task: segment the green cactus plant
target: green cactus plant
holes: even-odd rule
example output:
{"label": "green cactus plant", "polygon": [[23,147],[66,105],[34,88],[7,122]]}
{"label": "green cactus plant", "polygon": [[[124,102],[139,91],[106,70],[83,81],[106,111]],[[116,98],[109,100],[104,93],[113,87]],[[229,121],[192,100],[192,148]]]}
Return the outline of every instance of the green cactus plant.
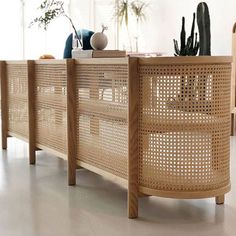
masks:
{"label": "green cactus plant", "polygon": [[199,55],[211,55],[211,38],[210,25],[210,21],[209,10],[207,4],[204,2],[202,2],[198,4],[197,9],[197,21],[199,30],[200,44],[200,48]]}
{"label": "green cactus plant", "polygon": [[185,22],[185,18],[183,17],[182,16],[182,21],[181,38],[180,36],[181,42],[180,48],[179,50],[178,41],[174,39],[173,41],[174,41],[175,54],[173,55],[178,56],[196,56],[198,52],[199,48],[198,36],[197,33],[194,33],[195,27],[195,13],[193,13],[193,20],[192,24],[191,33],[186,42]]}

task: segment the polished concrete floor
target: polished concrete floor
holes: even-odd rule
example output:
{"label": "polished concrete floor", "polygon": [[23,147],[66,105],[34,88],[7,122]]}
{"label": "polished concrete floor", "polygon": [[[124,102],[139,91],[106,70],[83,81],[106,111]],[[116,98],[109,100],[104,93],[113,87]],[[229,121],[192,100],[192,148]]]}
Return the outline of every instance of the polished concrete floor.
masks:
{"label": "polished concrete floor", "polygon": [[27,156],[27,144],[14,138],[8,138],[8,151],[0,151],[0,236],[99,236],[123,236],[127,235],[136,236],[165,236],[170,235],[213,236],[236,236],[236,137],[232,137],[231,142],[231,168],[232,191],[226,195],[226,205],[216,206],[214,199],[192,200],[178,200],[153,197],[144,198],[140,200],[140,217],[136,220],[129,220],[126,216],[126,190],[102,177],[85,170],[79,170],[77,174],[77,187],[67,187],[67,171],[66,162],[44,152],[38,153],[36,166],[29,166]]}

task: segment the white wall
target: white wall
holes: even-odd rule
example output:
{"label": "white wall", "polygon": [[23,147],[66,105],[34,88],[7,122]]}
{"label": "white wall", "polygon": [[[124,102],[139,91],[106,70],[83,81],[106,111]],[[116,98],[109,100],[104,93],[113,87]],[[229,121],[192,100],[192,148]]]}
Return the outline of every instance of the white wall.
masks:
{"label": "white wall", "polygon": [[[15,1],[11,0],[8,1],[0,0],[0,55],[0,59],[12,59],[14,55],[15,59],[21,59],[23,41],[22,43],[22,17],[20,9],[21,9],[21,4],[20,0]],[[14,4],[14,7],[11,6]]]}
{"label": "white wall", "polygon": [[[179,40],[182,21],[181,20],[184,15],[186,19],[186,29],[187,37],[190,33],[192,21],[192,14],[196,11],[199,0],[143,0],[149,3],[149,6],[146,13],[147,17],[147,20],[141,24],[139,40],[139,51],[160,52],[166,55],[173,55],[174,52],[173,43],[174,38]],[[236,20],[236,0],[206,0],[209,7],[211,21],[212,51],[212,55],[227,55],[231,54],[231,34],[233,25]],[[72,4],[71,11],[73,18],[80,18],[80,23],[82,19],[82,25],[96,31],[101,22],[106,22],[109,17],[108,13],[104,8],[104,14],[96,7],[107,2],[107,5],[112,6],[110,5],[116,1],[108,0],[88,0],[84,1],[80,0],[71,0]],[[110,27],[116,26],[112,23],[110,26],[109,32],[110,48],[115,47],[117,44],[111,35],[116,33],[115,29]],[[111,7],[110,17],[111,21],[114,13]],[[124,49],[121,40],[120,40],[119,48]],[[134,42],[134,37],[132,38],[133,44],[133,51],[135,47]],[[135,28],[130,30],[135,32]],[[197,23],[196,26],[196,31],[197,30]]]}
{"label": "white wall", "polygon": [[[39,0],[25,0],[25,32],[24,30],[25,39],[23,44],[23,24],[21,10],[21,0],[0,0],[0,28],[1,32],[0,43],[0,59],[23,59],[25,54],[25,59],[36,58],[45,53],[53,54],[57,58],[62,58],[65,40],[68,34],[72,31],[69,23],[64,19],[56,19],[46,32],[36,27],[28,29],[28,25],[35,16],[37,7],[41,1]],[[197,5],[200,1],[196,0],[146,0],[149,4],[147,15],[147,21],[141,25],[141,31],[139,47],[139,51],[155,51],[164,53],[166,55],[173,55],[174,51],[173,46],[173,38],[180,40],[181,20],[182,16],[186,16],[186,26],[187,36],[190,32],[193,12],[196,11]],[[96,31],[100,30],[101,23],[109,24],[108,36],[110,41],[108,49],[116,48],[116,26],[114,23],[114,13],[113,9],[115,0],[65,0],[65,5],[69,4],[68,7],[75,24],[78,22],[79,27],[92,29]],[[231,37],[233,24],[236,22],[236,0],[206,0],[210,10],[212,42],[212,55],[227,55],[231,54]],[[119,48],[123,49],[121,43]],[[103,6],[107,3],[107,7]]]}
{"label": "white wall", "polygon": [[[37,9],[39,5],[42,1],[36,0],[24,0],[25,4],[25,15],[24,19],[25,27],[25,41],[24,48],[25,52],[24,55],[26,59],[38,59],[40,55],[46,54],[50,54],[57,58],[63,58],[63,53],[66,37],[72,32],[69,21],[65,17],[60,17],[56,19],[48,26],[48,30],[46,32],[43,28],[39,28],[36,24],[32,27],[28,27],[31,21],[37,16],[41,15],[41,11]],[[68,2],[70,0],[64,0],[65,4],[64,3],[65,10],[67,10]],[[12,0],[15,1],[17,0]]]}
{"label": "white wall", "polygon": [[116,43],[117,45],[116,38],[116,27],[115,20],[113,16],[114,14],[115,4],[115,0],[70,0],[70,10],[71,16],[76,23],[76,27],[81,28],[89,29],[96,32],[97,31],[101,31],[102,29],[101,25],[103,24],[108,27],[108,31],[106,31],[106,33],[109,39],[107,49],[112,49],[116,48]]}
{"label": "white wall", "polygon": [[[66,19],[62,18],[57,19],[49,26],[48,31],[44,31],[43,29],[39,29],[36,25],[30,28],[28,27],[30,23],[39,13],[37,8],[42,0],[23,0],[24,4],[24,21],[22,15],[22,0],[0,0],[0,30],[1,34],[0,41],[0,59],[13,59],[11,60],[20,59],[38,59],[41,55],[46,54],[51,54],[58,58],[62,58],[64,49],[65,41],[67,37],[71,31],[70,24]],[[66,9],[69,0],[65,0],[65,7]]]}
{"label": "white wall", "polygon": [[[183,15],[186,19],[186,27],[187,35],[191,34],[190,33],[192,21],[192,14],[196,10],[199,0],[150,0],[148,16],[148,20],[142,26],[142,31],[146,38],[142,38],[141,44],[143,51],[158,51],[166,54],[173,55],[174,50],[173,47],[173,39],[176,38],[179,42],[181,26],[181,19]],[[236,22],[236,0],[206,0],[209,7],[211,21],[212,51],[212,55],[227,55],[231,54],[231,35],[234,22]]]}

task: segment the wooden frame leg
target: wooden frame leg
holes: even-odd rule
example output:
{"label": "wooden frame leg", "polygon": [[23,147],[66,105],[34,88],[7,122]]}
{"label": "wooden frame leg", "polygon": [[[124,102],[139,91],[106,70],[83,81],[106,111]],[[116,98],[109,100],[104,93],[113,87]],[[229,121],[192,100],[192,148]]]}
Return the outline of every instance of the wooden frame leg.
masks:
{"label": "wooden frame leg", "polygon": [[129,69],[128,92],[129,97],[128,101],[128,217],[132,219],[138,217],[138,160],[139,156],[138,147],[138,108],[139,84],[137,72],[138,70],[138,63],[137,58],[129,58],[129,66],[128,64]]}
{"label": "wooden frame leg", "polygon": [[235,113],[231,113],[231,136],[234,136],[235,135],[235,131],[236,127],[235,126],[236,114]]}
{"label": "wooden frame leg", "polygon": [[68,160],[68,185],[71,186],[76,185],[76,170],[77,166],[76,162],[77,154],[77,120],[76,118],[77,114],[77,110],[76,99],[77,101],[75,74],[75,63],[73,59],[66,61],[67,71],[67,138]]}
{"label": "wooden frame leg", "polygon": [[215,199],[216,204],[219,205],[224,204],[225,199],[225,195],[219,195],[221,196],[216,196]]}
{"label": "wooden frame leg", "polygon": [[73,164],[69,162],[68,163],[68,184],[69,186],[73,186],[76,185],[76,168],[74,168]]}
{"label": "wooden frame leg", "polygon": [[138,217],[138,195],[137,197],[138,193],[136,191],[128,190],[128,218],[133,219],[134,219]]}
{"label": "wooden frame leg", "polygon": [[35,120],[35,75],[35,70],[34,61],[30,60],[28,62],[27,60],[28,79],[28,117],[29,121],[28,122],[29,142],[29,163],[32,165],[34,165],[36,161],[36,143]]}
{"label": "wooden frame leg", "polygon": [[35,150],[33,150],[30,147],[28,148],[32,150],[30,150],[29,151],[29,161],[30,165],[35,165],[36,161],[36,157]]}
{"label": "wooden frame leg", "polygon": [[2,121],[1,125],[2,131],[2,149],[7,149],[8,125],[8,111],[7,92],[7,83],[6,66],[6,62],[4,61],[0,61],[0,67],[1,91],[1,115]]}
{"label": "wooden frame leg", "polygon": [[[7,135],[4,134],[3,129],[2,127],[2,149],[6,150],[7,148]],[[4,126],[4,124],[1,125]]]}

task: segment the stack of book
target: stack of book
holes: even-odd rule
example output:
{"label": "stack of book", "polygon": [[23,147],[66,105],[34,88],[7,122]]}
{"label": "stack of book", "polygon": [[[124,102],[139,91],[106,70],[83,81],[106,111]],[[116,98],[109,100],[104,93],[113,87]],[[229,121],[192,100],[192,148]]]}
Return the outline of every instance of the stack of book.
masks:
{"label": "stack of book", "polygon": [[72,58],[76,59],[83,58],[115,58],[126,57],[126,51],[118,50],[81,50],[73,49],[72,52]]}

